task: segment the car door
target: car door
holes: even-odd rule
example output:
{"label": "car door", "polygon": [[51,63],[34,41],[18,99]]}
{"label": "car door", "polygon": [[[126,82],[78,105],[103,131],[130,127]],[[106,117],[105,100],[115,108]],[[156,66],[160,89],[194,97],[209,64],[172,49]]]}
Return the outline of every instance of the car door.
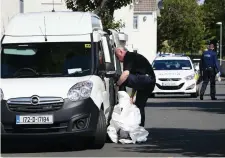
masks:
{"label": "car door", "polygon": [[119,60],[117,59],[115,55],[115,51],[116,47],[118,47],[120,45],[119,42],[119,33],[116,31],[112,29],[109,29],[109,31],[111,38],[111,42],[110,42],[114,60],[115,69],[117,74],[121,74],[122,72],[121,64]]}
{"label": "car door", "polygon": [[[106,90],[104,104],[104,111],[106,118],[108,122],[108,124],[111,118],[111,113],[115,104],[115,87],[114,89],[115,82],[113,76],[112,78],[108,78],[104,77],[104,79]],[[107,71],[115,71],[114,59],[109,37],[106,33],[105,35],[102,36],[101,41],[101,45],[104,56],[104,60],[105,68]]]}

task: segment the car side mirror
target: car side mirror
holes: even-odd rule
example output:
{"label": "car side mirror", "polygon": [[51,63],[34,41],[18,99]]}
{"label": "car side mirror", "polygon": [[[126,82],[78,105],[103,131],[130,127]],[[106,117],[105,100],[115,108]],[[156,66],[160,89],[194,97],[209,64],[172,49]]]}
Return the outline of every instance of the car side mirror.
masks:
{"label": "car side mirror", "polygon": [[110,78],[112,78],[116,77],[116,71],[108,71],[105,73],[105,77]]}

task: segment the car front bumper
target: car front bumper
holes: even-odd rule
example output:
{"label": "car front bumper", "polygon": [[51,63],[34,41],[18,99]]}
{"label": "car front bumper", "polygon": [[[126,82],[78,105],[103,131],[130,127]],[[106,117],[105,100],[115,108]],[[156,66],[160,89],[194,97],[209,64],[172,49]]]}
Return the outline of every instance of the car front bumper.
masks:
{"label": "car front bumper", "polygon": [[155,94],[189,94],[196,93],[197,89],[196,80],[194,79],[192,80],[188,80],[172,81],[172,85],[173,83],[172,87],[171,85],[167,86],[163,85],[163,83],[168,83],[171,81],[165,81],[167,82],[164,81],[156,80],[156,84],[153,92]]}
{"label": "car front bumper", "polygon": [[[7,102],[3,100],[1,103],[1,136],[3,137],[26,136],[46,136],[51,137],[51,136],[59,138],[61,136],[84,136],[90,137],[94,136],[97,126],[99,114],[99,108],[95,104],[91,98],[75,102],[65,99],[61,109],[55,111],[41,112],[36,113],[12,111],[7,104]],[[16,115],[45,115],[47,114],[53,116],[54,120],[53,124],[39,124],[31,125],[33,124],[17,125],[16,122]],[[79,126],[77,125],[83,120],[83,124]]]}

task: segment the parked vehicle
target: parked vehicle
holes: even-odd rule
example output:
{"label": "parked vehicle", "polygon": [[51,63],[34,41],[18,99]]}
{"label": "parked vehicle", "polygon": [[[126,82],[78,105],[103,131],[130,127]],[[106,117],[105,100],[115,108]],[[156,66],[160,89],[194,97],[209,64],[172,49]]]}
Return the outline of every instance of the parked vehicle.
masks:
{"label": "parked vehicle", "polygon": [[114,55],[113,49],[110,43],[109,35],[103,30],[101,21],[97,15],[91,13],[81,12],[42,12],[38,13],[32,13],[20,14],[14,17],[10,22],[1,42],[2,47],[1,54],[1,136],[24,136],[28,135],[53,136],[69,136],[72,140],[78,136],[90,137],[89,142],[93,148],[99,149],[104,146],[106,138],[106,130],[112,109],[116,102],[114,82],[114,76],[119,67],[115,68],[115,63],[118,62]]}
{"label": "parked vehicle", "polygon": [[153,68],[156,75],[156,85],[153,94],[189,94],[193,97],[197,97],[199,95],[198,88],[196,82],[195,76],[195,72],[192,61],[189,57],[181,55],[175,55],[177,54],[173,55],[167,56],[161,55],[163,56],[158,56],[153,62]]}

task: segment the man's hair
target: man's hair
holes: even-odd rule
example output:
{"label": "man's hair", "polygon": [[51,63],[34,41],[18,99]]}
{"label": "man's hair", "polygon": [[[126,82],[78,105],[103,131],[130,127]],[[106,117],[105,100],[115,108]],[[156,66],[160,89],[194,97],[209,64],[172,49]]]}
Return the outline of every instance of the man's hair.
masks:
{"label": "man's hair", "polygon": [[121,49],[127,52],[129,50],[127,48],[122,46],[119,46],[115,49]]}

